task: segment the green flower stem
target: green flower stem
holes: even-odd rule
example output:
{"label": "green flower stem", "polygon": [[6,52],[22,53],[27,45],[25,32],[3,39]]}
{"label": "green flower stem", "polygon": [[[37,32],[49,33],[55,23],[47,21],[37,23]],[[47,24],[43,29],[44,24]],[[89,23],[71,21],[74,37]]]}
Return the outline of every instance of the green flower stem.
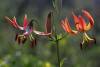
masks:
{"label": "green flower stem", "polygon": [[58,63],[58,67],[60,67],[60,59],[59,48],[59,41],[57,39],[56,44],[56,50],[57,48],[56,52],[57,50],[57,55]]}
{"label": "green flower stem", "polygon": [[60,42],[56,41],[57,50],[57,54],[58,62],[58,67],[60,67],[60,60],[59,49],[59,43]]}

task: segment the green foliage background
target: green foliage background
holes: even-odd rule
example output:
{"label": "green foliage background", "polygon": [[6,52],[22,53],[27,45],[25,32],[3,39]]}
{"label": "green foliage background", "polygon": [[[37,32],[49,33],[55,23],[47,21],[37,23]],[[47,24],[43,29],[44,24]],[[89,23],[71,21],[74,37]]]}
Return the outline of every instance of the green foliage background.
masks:
{"label": "green foliage background", "polygon": [[[54,43],[47,40],[46,37],[39,37],[39,39],[38,43],[36,47],[32,48],[29,47],[29,41],[26,42],[23,46],[19,46],[14,40],[15,34],[16,32],[14,28],[6,21],[5,22],[4,16],[8,16],[11,18],[14,16],[16,16],[18,23],[21,24],[22,24],[23,18],[25,13],[26,14],[28,15],[28,19],[30,20],[34,18],[34,19],[38,20],[39,27],[38,30],[43,31],[44,31],[44,24],[46,20],[47,13],[54,10],[53,7],[52,0],[0,0],[0,67],[57,67],[57,61],[56,50],[56,46]],[[99,47],[100,41],[100,20],[100,7],[98,7],[100,2],[99,0],[62,0],[62,4],[61,5],[61,0],[56,0],[56,3],[57,11],[61,13],[60,14],[56,14],[54,18],[55,18],[55,22],[53,23],[57,29],[58,33],[58,34],[65,33],[58,23],[60,23],[59,21],[67,16],[70,20],[71,17],[70,16],[72,11],[76,11],[77,9],[82,10],[80,9],[85,9],[89,11],[93,16],[95,21],[95,25],[93,29],[87,33],[89,33],[91,37],[93,33],[97,40],[97,44],[93,44],[96,45],[92,47],[92,48],[84,50],[80,50],[80,49],[79,45],[82,40],[82,38],[78,36],[69,36],[67,32],[66,34],[67,36],[63,39],[61,40],[59,45],[60,51],[60,55],[61,61],[65,61],[64,62],[62,67],[100,67],[100,45]]]}

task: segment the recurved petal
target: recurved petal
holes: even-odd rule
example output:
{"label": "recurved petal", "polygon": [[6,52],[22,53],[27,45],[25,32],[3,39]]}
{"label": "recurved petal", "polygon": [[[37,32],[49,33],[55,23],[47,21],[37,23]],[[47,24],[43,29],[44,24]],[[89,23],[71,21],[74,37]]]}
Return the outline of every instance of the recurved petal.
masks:
{"label": "recurved petal", "polygon": [[28,25],[27,14],[26,16],[25,14],[24,19],[23,26],[25,30]]}
{"label": "recurved petal", "polygon": [[72,15],[74,19],[75,23],[75,24],[79,24],[79,19],[74,13],[73,11],[72,14]]}
{"label": "recurved petal", "polygon": [[52,26],[51,21],[52,12],[50,12],[47,17],[47,20],[45,24],[45,28],[47,33],[51,33],[52,30],[51,29]]}
{"label": "recurved petal", "polygon": [[13,21],[11,20],[6,16],[5,15],[5,19],[12,25],[13,25]]}
{"label": "recurved petal", "polygon": [[11,19],[13,20],[9,19],[6,15],[5,18],[13,27],[18,28],[18,27],[15,23],[16,19],[15,18]]}
{"label": "recurved petal", "polygon": [[82,30],[82,28],[79,17],[77,16],[72,12],[72,14],[74,21],[76,28],[78,31]]}
{"label": "recurved petal", "polygon": [[13,18],[13,22],[16,27],[17,29],[19,25],[17,23],[15,15]]}
{"label": "recurved petal", "polygon": [[15,17],[14,16],[12,20],[10,19],[6,16],[5,15],[5,19],[14,27],[21,30],[24,30],[23,27],[22,27],[18,25]]}
{"label": "recurved petal", "polygon": [[81,29],[79,30],[84,32],[86,28],[86,23],[83,17],[81,16],[79,16],[80,23]]}
{"label": "recurved petal", "polygon": [[77,34],[79,32],[75,30],[72,30],[69,23],[67,18],[61,21],[61,25],[65,31],[72,35]]}
{"label": "recurved petal", "polygon": [[83,14],[89,19],[89,24],[87,26],[86,30],[90,30],[94,25],[94,20],[90,13],[88,11],[84,10],[82,10]]}
{"label": "recurved petal", "polygon": [[50,33],[42,32],[34,30],[33,31],[34,33],[38,35],[40,35],[47,36],[52,34]]}

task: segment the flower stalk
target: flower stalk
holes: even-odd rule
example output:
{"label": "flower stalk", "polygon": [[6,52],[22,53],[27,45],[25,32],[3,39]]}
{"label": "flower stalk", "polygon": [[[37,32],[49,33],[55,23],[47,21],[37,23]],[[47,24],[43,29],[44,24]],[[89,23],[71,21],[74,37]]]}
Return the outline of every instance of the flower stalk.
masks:
{"label": "flower stalk", "polygon": [[57,37],[57,35],[55,36],[56,40],[55,42],[56,44],[56,48],[57,54],[58,66],[59,67],[60,67],[60,56],[59,45],[59,41]]}
{"label": "flower stalk", "polygon": [[57,49],[56,47],[57,51],[57,55],[58,63],[58,67],[60,67],[60,60],[59,49],[59,41],[57,39],[56,44]]}

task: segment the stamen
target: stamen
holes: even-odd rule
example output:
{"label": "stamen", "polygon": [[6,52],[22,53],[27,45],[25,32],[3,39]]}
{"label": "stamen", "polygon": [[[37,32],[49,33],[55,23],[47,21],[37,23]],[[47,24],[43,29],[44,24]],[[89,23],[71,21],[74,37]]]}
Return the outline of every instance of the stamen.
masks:
{"label": "stamen", "polygon": [[30,34],[31,38],[34,39],[32,34]]}
{"label": "stamen", "polygon": [[31,35],[29,35],[29,39],[32,41]]}
{"label": "stamen", "polygon": [[91,38],[85,33],[84,34],[86,37],[87,38],[90,40],[95,40]]}
{"label": "stamen", "polygon": [[83,40],[81,44],[80,42],[80,49],[87,48],[88,48],[92,47],[95,42],[96,44],[96,39],[94,38],[90,38],[85,32],[83,35]]}
{"label": "stamen", "polygon": [[15,40],[19,43],[17,44],[24,44],[26,40],[27,39],[25,35],[18,35],[17,38],[17,40]]}

